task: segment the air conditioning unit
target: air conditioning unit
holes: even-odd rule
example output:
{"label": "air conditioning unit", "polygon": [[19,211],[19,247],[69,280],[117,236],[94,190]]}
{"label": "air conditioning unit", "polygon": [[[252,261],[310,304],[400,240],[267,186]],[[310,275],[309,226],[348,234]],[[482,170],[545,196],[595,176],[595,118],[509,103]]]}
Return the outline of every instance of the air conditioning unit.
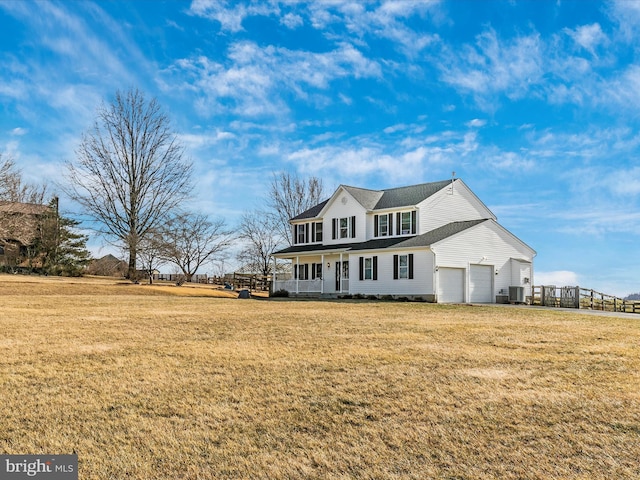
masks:
{"label": "air conditioning unit", "polygon": [[509,286],[509,303],[525,303],[525,295],[523,286]]}

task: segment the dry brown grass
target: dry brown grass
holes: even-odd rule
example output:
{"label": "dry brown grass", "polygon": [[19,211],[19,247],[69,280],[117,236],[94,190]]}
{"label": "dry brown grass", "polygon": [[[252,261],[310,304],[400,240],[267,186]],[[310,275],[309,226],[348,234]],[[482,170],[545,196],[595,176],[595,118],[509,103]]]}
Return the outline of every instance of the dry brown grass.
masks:
{"label": "dry brown grass", "polygon": [[98,280],[34,279],[0,275],[0,452],[17,454],[78,453],[81,479],[329,478],[545,479],[550,478],[585,479],[640,478],[640,321],[535,310],[381,302],[253,300],[177,296],[183,289],[164,290]]}

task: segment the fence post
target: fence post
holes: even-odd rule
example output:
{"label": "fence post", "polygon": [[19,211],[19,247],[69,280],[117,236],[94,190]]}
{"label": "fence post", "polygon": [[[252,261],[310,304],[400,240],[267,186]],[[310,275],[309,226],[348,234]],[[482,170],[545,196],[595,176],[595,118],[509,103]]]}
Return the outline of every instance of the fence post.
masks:
{"label": "fence post", "polygon": [[594,293],[593,289],[591,289],[590,294],[590,309],[593,310],[594,308]]}

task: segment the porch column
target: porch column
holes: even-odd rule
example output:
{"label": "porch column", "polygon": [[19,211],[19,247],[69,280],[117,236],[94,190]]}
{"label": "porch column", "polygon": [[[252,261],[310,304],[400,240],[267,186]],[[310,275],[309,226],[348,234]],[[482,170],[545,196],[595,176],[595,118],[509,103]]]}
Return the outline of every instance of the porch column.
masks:
{"label": "porch column", "polygon": [[300,275],[299,264],[299,256],[296,256],[296,267],[294,273],[298,273],[295,275],[296,279],[296,294],[299,294],[299,279]]}
{"label": "porch column", "polygon": [[276,272],[277,262],[275,257],[271,257],[273,258],[273,263],[272,282],[272,289],[271,287],[272,293],[275,292],[276,282],[277,277],[276,276]]}
{"label": "porch column", "polygon": [[339,259],[340,257],[339,267],[337,267],[341,270],[336,274],[337,276],[339,272],[339,283],[340,281],[339,289],[339,293],[342,293],[343,277],[342,279],[343,265],[343,254],[341,251]]}
{"label": "porch column", "polygon": [[[326,274],[322,273],[320,281],[321,281],[321,292],[320,290],[321,296],[324,292],[324,279],[325,275]],[[324,266],[324,254],[322,254],[321,257],[321,266],[322,264],[321,271],[323,272],[325,271]]]}

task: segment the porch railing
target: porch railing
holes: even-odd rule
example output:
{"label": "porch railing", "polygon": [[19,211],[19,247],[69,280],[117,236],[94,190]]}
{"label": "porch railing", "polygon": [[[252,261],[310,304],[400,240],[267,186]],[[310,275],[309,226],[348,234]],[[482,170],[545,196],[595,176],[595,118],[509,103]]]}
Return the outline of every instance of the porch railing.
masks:
{"label": "porch railing", "polygon": [[300,280],[290,279],[288,280],[276,280],[274,283],[274,291],[285,290],[291,293],[321,293],[321,279],[305,280]]}

